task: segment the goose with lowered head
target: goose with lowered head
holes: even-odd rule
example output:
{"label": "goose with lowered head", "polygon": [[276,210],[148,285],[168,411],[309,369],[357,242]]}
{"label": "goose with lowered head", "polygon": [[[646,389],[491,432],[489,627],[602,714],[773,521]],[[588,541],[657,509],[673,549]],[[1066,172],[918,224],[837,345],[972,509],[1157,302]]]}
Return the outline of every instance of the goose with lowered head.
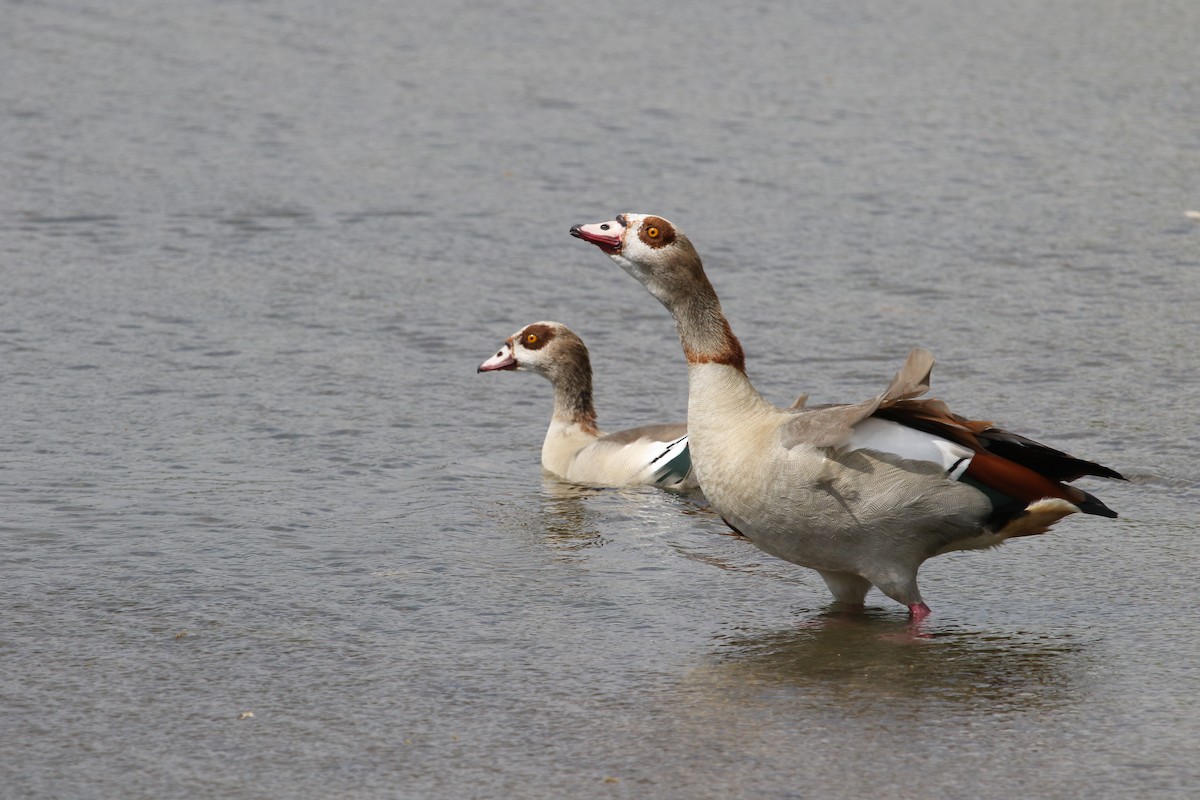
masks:
{"label": "goose with lowered head", "polygon": [[1044,533],[1060,518],[1076,512],[1116,518],[1099,499],[1067,482],[1088,475],[1122,479],[1119,473],[985,423],[958,416],[936,399],[919,399],[927,390],[934,359],[926,350],[914,349],[884,392],[854,404],[780,409],[766,402],[746,377],[742,345],[734,335],[693,245],[674,224],[658,216],[628,213],[606,222],[573,226],[571,234],[599,247],[664,305],[673,316],[688,365],[688,429],[693,469],[707,500],[729,525],[770,554],[818,571],[837,601],[859,607],[872,585],[909,609],[910,618],[918,621],[930,613],[917,585],[918,568],[930,557],[953,551],[991,547],[1013,537]]}
{"label": "goose with lowered head", "polygon": [[568,482],[608,487],[648,485],[684,492],[695,490],[697,485],[692,473],[686,423],[649,425],[605,435],[597,426],[592,390],[592,372],[588,351],[580,337],[562,323],[545,321],[529,324],[509,337],[498,352],[479,366],[477,371],[527,370],[545,377],[553,385],[555,400],[553,414],[542,448],[542,465],[547,471]]}

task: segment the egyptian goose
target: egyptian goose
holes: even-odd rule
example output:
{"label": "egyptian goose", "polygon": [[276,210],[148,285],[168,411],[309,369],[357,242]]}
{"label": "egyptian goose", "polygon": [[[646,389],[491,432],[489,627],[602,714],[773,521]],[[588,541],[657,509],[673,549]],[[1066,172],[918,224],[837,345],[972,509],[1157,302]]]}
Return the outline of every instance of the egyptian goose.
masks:
{"label": "egyptian goose", "polygon": [[953,551],[991,547],[1013,537],[1044,533],[1057,520],[1076,511],[1112,518],[1118,516],[1093,495],[1065,483],[1086,475],[1123,479],[1117,472],[981,422],[955,415],[938,399],[916,399],[926,392],[934,360],[928,351],[915,348],[884,393],[855,404],[776,409],[755,390],[745,373],[743,348],[733,333],[694,247],[678,227],[658,216],[627,213],[607,222],[573,226],[570,234],[594,244],[646,287],[672,314],[689,367],[688,424],[693,468],[706,499],[728,524],[768,553],[820,572],[836,601],[860,607],[872,585],[908,608],[915,622],[930,614],[917,585],[917,571],[926,558]]}
{"label": "egyptian goose", "polygon": [[529,324],[508,338],[500,350],[477,368],[477,372],[508,370],[527,370],[542,375],[553,385],[555,396],[554,412],[542,448],[542,465],[547,471],[568,482],[609,487],[653,485],[678,491],[693,491],[697,485],[692,472],[685,423],[643,426],[606,435],[597,427],[592,391],[592,373],[587,348],[575,333],[561,323],[544,321]]}

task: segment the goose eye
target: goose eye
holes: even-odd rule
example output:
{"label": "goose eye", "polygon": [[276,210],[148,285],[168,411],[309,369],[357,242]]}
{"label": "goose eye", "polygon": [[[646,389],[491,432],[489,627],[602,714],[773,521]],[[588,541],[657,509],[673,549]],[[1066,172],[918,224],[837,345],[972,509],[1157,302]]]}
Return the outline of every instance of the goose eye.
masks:
{"label": "goose eye", "polygon": [[538,337],[536,334],[530,333],[525,337],[528,344],[533,344],[538,341]]}
{"label": "goose eye", "polygon": [[660,232],[658,228],[653,226],[647,227],[646,234],[651,238],[658,238]]}

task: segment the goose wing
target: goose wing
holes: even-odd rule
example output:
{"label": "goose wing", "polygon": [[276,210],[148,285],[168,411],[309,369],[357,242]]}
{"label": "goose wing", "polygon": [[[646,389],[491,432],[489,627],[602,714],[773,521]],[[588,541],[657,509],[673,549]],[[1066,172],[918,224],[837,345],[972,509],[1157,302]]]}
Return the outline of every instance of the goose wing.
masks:
{"label": "goose wing", "polygon": [[[789,411],[790,418],[785,422],[781,431],[783,446],[789,449],[801,444],[816,447],[837,447],[848,442],[857,424],[872,416],[881,409],[893,406],[903,401],[911,401],[928,391],[934,359],[929,351],[919,348],[913,348],[885,391],[870,399],[853,404],[806,407],[803,396]],[[924,401],[934,403],[939,401]]]}

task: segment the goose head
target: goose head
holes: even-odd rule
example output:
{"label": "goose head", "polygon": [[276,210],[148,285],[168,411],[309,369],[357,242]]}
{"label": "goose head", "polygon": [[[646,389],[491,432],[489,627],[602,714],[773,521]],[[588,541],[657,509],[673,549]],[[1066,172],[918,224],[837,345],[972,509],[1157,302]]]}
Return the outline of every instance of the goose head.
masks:
{"label": "goose head", "polygon": [[744,372],[744,353],[721,310],[719,300],[703,269],[700,258],[690,241],[673,223],[657,215],[626,213],[606,222],[578,225],[571,228],[571,235],[594,244],[637,280],[669,310],[676,323],[681,343],[689,363],[716,363],[729,365]]}
{"label": "goose head", "polygon": [[509,337],[497,353],[478,366],[477,372],[508,370],[532,371],[555,383],[562,379],[577,378],[582,373],[590,377],[591,370],[588,352],[581,339],[566,326],[557,322],[543,321],[529,324]]}
{"label": "goose head", "polygon": [[576,225],[570,229],[571,235],[594,244],[643,285],[668,308],[707,284],[699,256],[688,238],[671,222],[656,215],[632,213],[624,213],[607,222]]}

